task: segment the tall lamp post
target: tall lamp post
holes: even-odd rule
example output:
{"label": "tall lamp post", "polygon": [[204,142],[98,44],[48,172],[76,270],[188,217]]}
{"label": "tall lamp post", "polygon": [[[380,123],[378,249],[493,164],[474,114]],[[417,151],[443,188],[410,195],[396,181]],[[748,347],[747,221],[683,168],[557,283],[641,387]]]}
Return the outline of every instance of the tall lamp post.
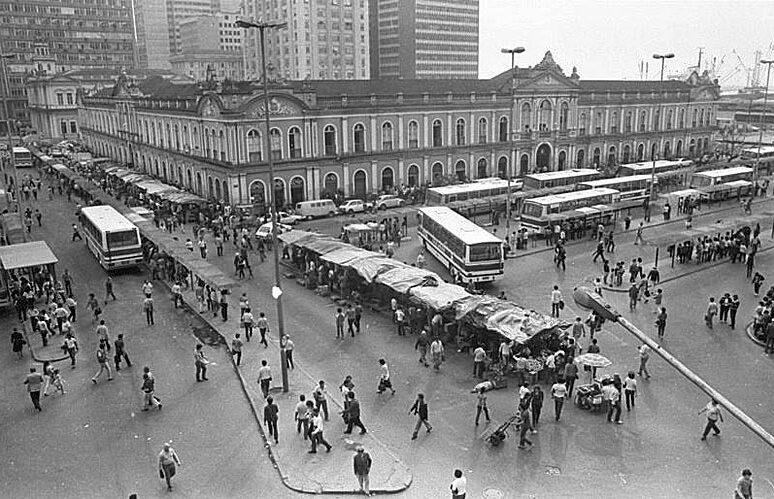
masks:
{"label": "tall lamp post", "polygon": [[[10,95],[10,83],[8,75],[8,70],[6,61],[15,57],[13,54],[6,54],[2,53],[2,48],[0,45],[0,63],[2,67],[4,89],[2,99],[6,122],[6,128],[8,147],[9,164],[11,167],[17,204],[17,209],[22,235],[23,242],[27,242],[27,234],[24,225],[22,210],[22,193],[18,183],[17,171],[13,151],[13,142],[12,135],[13,123],[8,102]],[[8,178],[7,171],[3,167],[4,179],[4,183],[6,190],[6,197],[10,200],[10,193],[8,187]]]}
{"label": "tall lamp post", "polygon": [[[511,154],[507,166],[506,176],[507,178],[506,222],[505,239],[507,244],[510,236],[511,206],[511,168],[516,159],[514,138],[515,130],[510,131]],[[525,47],[517,47],[513,48],[505,48],[501,49],[501,53],[510,54],[511,58],[511,107],[514,108],[514,97],[516,84],[515,71],[515,55],[525,52]],[[512,112],[510,122],[512,128],[515,124],[515,112]],[[513,251],[515,248],[511,248]]]}
{"label": "tall lamp post", "polygon": [[269,96],[268,87],[267,68],[265,50],[265,30],[280,29],[287,27],[287,22],[253,22],[240,20],[236,21],[236,27],[259,30],[264,100],[265,143],[270,181],[269,196],[272,230],[273,257],[275,280],[272,290],[272,295],[276,301],[280,342],[280,354],[283,392],[289,392],[288,375],[285,350],[282,346],[285,338],[280,275],[278,239],[278,218],[274,188],[274,171],[273,158],[271,153]]}
{"label": "tall lamp post", "polygon": [[[660,81],[663,82],[665,60],[676,57],[672,52],[667,54],[653,54],[653,59],[660,59],[661,61]],[[648,199],[652,201],[654,197],[655,178],[656,166],[656,159],[657,155],[653,155],[652,160],[653,162],[651,172],[650,192]],[[659,132],[661,132],[661,113],[662,107],[661,100],[659,100],[658,115],[658,122]],[[659,151],[660,149],[660,142],[659,140]]]}
{"label": "tall lamp post", "polygon": [[774,60],[761,60],[760,63],[767,65],[767,74],[762,115],[759,127],[759,137],[757,155],[753,175],[753,181],[757,183],[760,160],[763,137],[763,132],[765,124],[765,120],[767,111],[767,102],[771,68],[772,64],[774,64]]}

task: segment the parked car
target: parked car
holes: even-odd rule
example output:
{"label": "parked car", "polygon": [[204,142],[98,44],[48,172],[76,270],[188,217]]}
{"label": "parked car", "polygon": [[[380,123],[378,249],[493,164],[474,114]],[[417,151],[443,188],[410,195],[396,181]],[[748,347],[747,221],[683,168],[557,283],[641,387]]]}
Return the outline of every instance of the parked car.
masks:
{"label": "parked car", "polygon": [[[272,231],[273,226],[271,222],[262,224],[256,231],[255,236],[258,239],[270,239]],[[280,234],[292,230],[291,226],[280,223],[278,226],[278,233]]]}
{"label": "parked car", "polygon": [[367,203],[360,199],[350,199],[341,204],[338,209],[340,213],[352,214],[358,212],[363,212],[371,209],[372,206],[371,203]]}
{"label": "parked car", "polygon": [[296,214],[306,219],[310,219],[320,217],[333,216],[337,213],[337,208],[333,201],[329,199],[324,199],[320,200],[298,202],[295,206],[295,210]]}
{"label": "parked car", "polygon": [[384,209],[404,206],[405,202],[404,200],[394,195],[380,195],[373,204],[379,209]]}
{"label": "parked car", "polygon": [[277,212],[279,224],[293,225],[305,218],[302,216],[298,215],[288,212],[282,211]]}

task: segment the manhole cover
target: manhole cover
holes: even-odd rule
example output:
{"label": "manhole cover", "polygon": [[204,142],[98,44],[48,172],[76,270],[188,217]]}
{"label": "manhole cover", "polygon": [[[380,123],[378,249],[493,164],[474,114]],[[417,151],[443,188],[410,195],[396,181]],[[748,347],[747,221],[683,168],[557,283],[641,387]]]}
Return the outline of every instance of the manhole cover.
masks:
{"label": "manhole cover", "polygon": [[557,476],[561,474],[561,471],[559,467],[553,466],[546,466],[546,470],[545,473],[550,476]]}
{"label": "manhole cover", "polygon": [[483,499],[504,499],[504,494],[501,490],[494,488],[488,488],[484,490],[483,495],[482,494]]}

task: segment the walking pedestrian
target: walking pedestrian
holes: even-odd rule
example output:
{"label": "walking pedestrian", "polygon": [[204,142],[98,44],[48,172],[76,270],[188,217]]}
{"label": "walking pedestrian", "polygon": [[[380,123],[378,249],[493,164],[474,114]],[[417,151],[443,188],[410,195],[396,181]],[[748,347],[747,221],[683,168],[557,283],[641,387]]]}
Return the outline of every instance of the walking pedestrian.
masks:
{"label": "walking pedestrian", "polygon": [[23,352],[23,346],[27,343],[22,334],[18,329],[14,327],[10,338],[12,346],[12,351],[17,354],[18,358],[20,359],[24,357]]}
{"label": "walking pedestrian", "polygon": [[574,357],[570,355],[567,358],[567,360],[564,366],[564,371],[563,376],[565,380],[565,384],[567,388],[567,398],[572,398],[572,394],[575,382],[578,377],[578,368],[574,361]]}
{"label": "walking pedestrian", "polygon": [[311,449],[308,453],[317,453],[316,447],[321,444],[326,446],[326,452],[330,452],[332,447],[324,438],[324,432],[323,434],[324,426],[323,419],[320,415],[319,410],[315,409],[310,422],[311,444]]}
{"label": "walking pedestrian", "polygon": [[142,411],[148,411],[150,406],[155,406],[158,410],[162,410],[161,399],[155,395],[155,378],[148,367],[146,365],[143,369],[143,382],[140,390],[143,392],[143,406]]}
{"label": "walking pedestrian", "polygon": [[716,302],[714,297],[710,297],[705,314],[705,324],[709,329],[713,329],[714,316],[718,314],[718,306]]}
{"label": "walking pedestrian", "polygon": [[71,242],[75,242],[76,238],[80,241],[84,240],[83,239],[76,224],[72,224],[72,237]]}
{"label": "walking pedestrian", "polygon": [[537,434],[537,426],[538,426],[543,404],[544,400],[544,393],[540,387],[537,383],[533,388],[529,399],[532,411],[532,432]]}
{"label": "walking pedestrian", "polygon": [[294,343],[290,337],[287,333],[281,340],[281,348],[283,348],[285,352],[286,364],[286,369],[294,369],[294,358],[293,360]]}
{"label": "walking pedestrian", "polygon": [[617,387],[611,382],[603,387],[603,393],[609,403],[607,417],[607,422],[614,422],[618,424],[622,424],[621,417],[621,394]]}
{"label": "walking pedestrian", "polygon": [[274,402],[272,397],[266,397],[266,405],[264,408],[264,421],[268,429],[269,436],[273,436],[275,440],[275,444],[278,444],[278,432],[277,425],[279,408]]}
{"label": "walking pedestrian", "polygon": [[226,294],[226,290],[221,290],[220,295],[219,303],[220,307],[220,311],[223,322],[226,322],[228,319],[228,304]]}
{"label": "walking pedestrian", "polygon": [[361,322],[363,310],[362,306],[360,302],[356,302],[355,309],[355,322],[356,332],[358,335],[361,331]]}
{"label": "walking pedestrian", "polygon": [[319,411],[321,408],[327,422],[329,419],[327,400],[325,390],[325,382],[321,379],[318,384],[313,393],[313,395],[315,402],[315,409]]}
{"label": "walking pedestrian", "polygon": [[68,296],[65,301],[65,305],[69,311],[68,315],[67,320],[71,322],[75,322],[77,313],[77,302],[72,296]]}
{"label": "walking pedestrian", "polygon": [[142,291],[144,296],[147,297],[151,297],[153,288],[153,284],[148,280],[146,279],[143,284],[142,287]]}
{"label": "walking pedestrian", "polygon": [[558,285],[554,285],[551,294],[552,317],[559,317],[561,308],[564,308],[564,303],[562,294],[559,289]]}
{"label": "walking pedestrian", "polygon": [[96,357],[100,367],[99,371],[90,379],[95,384],[97,383],[97,379],[100,377],[103,372],[106,372],[108,377],[108,381],[113,381],[112,372],[110,366],[107,360],[107,354],[102,342],[101,342],[96,351]]}
{"label": "walking pedestrian", "polygon": [[354,391],[348,391],[346,395],[346,400],[347,404],[343,413],[347,426],[346,430],[343,432],[346,434],[351,434],[354,426],[360,427],[360,435],[368,433],[361,420],[361,411],[359,402],[356,398]]}
{"label": "walking pedestrian", "polygon": [[86,306],[92,310],[93,314],[93,321],[98,321],[102,313],[102,310],[96,298],[94,293],[89,293],[89,298]]}
{"label": "walking pedestrian", "polygon": [[44,380],[43,376],[37,372],[36,368],[30,367],[30,373],[26,377],[24,383],[27,387],[27,390],[34,406],[39,412],[42,411],[40,403],[40,396],[41,386]]}
{"label": "walking pedestrian", "polygon": [[171,492],[172,488],[171,479],[175,476],[177,467],[181,465],[181,461],[172,447],[170,443],[165,443],[158,459],[159,471],[159,476],[165,480],[167,485],[167,489]]}
{"label": "walking pedestrian", "polygon": [[466,499],[466,495],[467,481],[463,474],[462,470],[455,469],[454,474],[454,479],[451,484],[450,488],[452,495],[452,499]]}
{"label": "walking pedestrian", "polygon": [[667,319],[667,312],[665,307],[661,307],[656,319],[655,323],[657,328],[657,336],[659,340],[663,340]]}
{"label": "walking pedestrian", "polygon": [[765,279],[765,278],[760,272],[756,272],[753,277],[752,280],[754,291],[755,296],[759,296],[760,289]]}
{"label": "walking pedestrian", "polygon": [[644,242],[642,237],[643,233],[644,225],[643,227],[643,222],[640,222],[640,223],[636,230],[636,234],[634,244],[637,245],[641,242]]}
{"label": "walking pedestrian", "polygon": [[707,421],[701,440],[704,442],[711,429],[715,435],[720,435],[720,430],[717,426],[717,421],[723,422],[723,418],[718,401],[713,399],[702,409],[697,414],[707,413]]}
{"label": "walking pedestrian", "polygon": [[410,415],[412,413],[418,416],[418,419],[413,432],[412,439],[413,440],[417,439],[417,435],[420,428],[424,423],[424,425],[428,434],[432,431],[432,427],[429,422],[428,417],[428,406],[422,393],[419,393],[414,403],[409,411]]}
{"label": "walking pedestrian", "polygon": [[486,418],[487,424],[491,421],[487,405],[487,397],[486,390],[483,386],[477,389],[477,409],[475,421],[475,425],[478,426],[481,413],[483,412]]}
{"label": "walking pedestrian", "polygon": [[358,445],[353,461],[354,473],[358,481],[360,489],[365,495],[370,497],[371,495],[369,484],[369,475],[372,464],[372,460],[370,454],[364,450],[363,445]]}
{"label": "walking pedestrian", "polygon": [[730,329],[735,329],[736,322],[736,318],[740,305],[740,301],[738,295],[734,294],[732,297],[729,307]]}
{"label": "walking pedestrian", "polygon": [[264,398],[267,398],[269,393],[270,388],[270,384],[272,380],[272,375],[270,367],[269,368],[268,363],[265,359],[261,361],[261,366],[258,371],[258,379],[262,393]]}
{"label": "walking pedestrian", "polygon": [[650,375],[647,369],[647,363],[649,359],[650,355],[650,346],[644,344],[639,347],[638,351],[639,361],[639,366],[638,375],[640,376],[645,375],[646,379],[650,379]]}
{"label": "walking pedestrian", "polygon": [[629,371],[627,377],[623,382],[626,403],[627,411],[630,411],[635,404],[635,399],[637,391],[637,383],[634,371]]}
{"label": "walking pedestrian", "polygon": [[353,338],[355,335],[355,312],[351,304],[349,304],[345,313],[346,318],[348,327],[348,331]]}
{"label": "walking pedestrian", "polygon": [[426,367],[430,366],[428,365],[427,358],[428,348],[430,343],[426,331],[422,330],[422,331],[419,335],[415,344],[415,350],[419,350],[420,354],[419,361],[421,363]]}
{"label": "walking pedestrian", "polygon": [[377,394],[381,394],[388,389],[391,390],[393,396],[395,394],[395,390],[392,385],[390,378],[390,373],[389,368],[384,358],[378,360],[380,367],[380,378],[378,387]]}
{"label": "walking pedestrian", "polygon": [[530,409],[530,404],[528,400],[520,402],[519,410],[520,408],[519,418],[520,428],[519,426],[520,434],[519,445],[517,446],[521,449],[527,449],[528,444],[530,449],[534,444],[527,437],[528,432],[532,431],[532,419]]}
{"label": "walking pedestrian", "polygon": [[440,339],[441,338],[436,337],[433,341],[430,346],[430,351],[433,363],[434,370],[439,371],[441,363],[444,361],[444,348],[443,344]]}
{"label": "walking pedestrian", "polygon": [[738,479],[737,484],[735,491],[735,499],[753,499],[752,488],[752,472],[748,469],[744,469],[742,472],[742,476]]}
{"label": "walking pedestrian", "polygon": [[266,348],[268,348],[268,343],[266,337],[266,335],[269,330],[269,322],[264,312],[260,312],[259,317],[256,323],[261,337],[260,342]]}
{"label": "walking pedestrian", "polygon": [[113,290],[113,281],[111,277],[107,276],[105,283],[105,295],[104,304],[107,305],[107,301],[108,297],[111,297],[113,301],[117,300]]}
{"label": "walking pedestrian", "polygon": [[234,337],[231,343],[231,351],[232,357],[236,357],[236,365],[240,366],[241,362],[242,352],[243,343],[240,337],[240,333],[235,333]]}
{"label": "walking pedestrian", "polygon": [[154,307],[153,298],[147,295],[143,302],[143,309],[145,313],[147,325],[154,325]]}
{"label": "walking pedestrian", "polygon": [[171,286],[171,291],[174,309],[178,309],[178,304],[181,308],[183,306],[183,302],[182,287],[180,282],[176,282]]}
{"label": "walking pedestrian", "polygon": [[559,377],[556,382],[552,385],[551,390],[551,395],[554,401],[555,415],[555,419],[557,422],[560,421],[561,414],[564,402],[567,397],[567,389],[566,385],[561,377]]}
{"label": "walking pedestrian", "polygon": [[345,316],[342,312],[342,308],[338,308],[335,316],[336,334],[336,339],[344,339],[344,328]]}
{"label": "walking pedestrian", "polygon": [[[241,315],[240,320],[244,329],[246,340],[248,343],[251,338],[253,333],[253,329],[255,322],[250,306],[246,306],[243,310]],[[264,320],[266,323],[266,327],[268,327],[268,322]],[[259,326],[261,323],[259,320]]]}
{"label": "walking pedestrian", "polygon": [[195,348],[194,357],[195,364],[196,370],[196,381],[199,382],[209,380],[206,376],[207,366],[209,362],[204,353],[202,344],[197,344]]}
{"label": "walking pedestrian", "polygon": [[122,359],[126,361],[127,367],[131,367],[132,365],[128,355],[125,348],[124,335],[119,333],[114,343],[115,348],[114,359],[116,370],[120,372],[120,364]]}
{"label": "walking pedestrian", "polygon": [[62,276],[62,280],[65,287],[65,291],[68,296],[73,296],[73,290],[72,286],[74,282],[72,276],[69,272],[69,269],[65,269]]}
{"label": "walking pedestrian", "polygon": [[297,433],[302,433],[302,427],[303,429],[303,436],[305,441],[308,437],[309,427],[309,422],[308,405],[311,405],[311,401],[306,401],[306,396],[302,393],[299,397],[299,401],[296,406],[294,413],[294,420],[296,421],[297,429]]}
{"label": "walking pedestrian", "polygon": [[474,361],[473,370],[473,375],[482,380],[484,374],[485,368],[485,363],[487,358],[487,354],[482,345],[479,345],[473,352]]}
{"label": "walking pedestrian", "polygon": [[71,360],[71,368],[74,369],[76,365],[76,355],[78,351],[78,345],[76,340],[72,333],[68,332],[65,337],[64,342],[62,347],[66,352],[69,356]]}

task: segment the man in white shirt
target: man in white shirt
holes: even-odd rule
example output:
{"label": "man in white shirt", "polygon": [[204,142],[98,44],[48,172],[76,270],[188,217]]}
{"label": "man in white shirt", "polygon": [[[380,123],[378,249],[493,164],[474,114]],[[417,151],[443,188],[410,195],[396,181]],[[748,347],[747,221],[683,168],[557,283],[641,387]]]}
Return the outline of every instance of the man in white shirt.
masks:
{"label": "man in white shirt", "polygon": [[270,385],[272,378],[271,370],[266,360],[265,359],[261,361],[261,367],[258,371],[258,379],[264,398],[267,398],[269,393]]}
{"label": "man in white shirt", "polygon": [[558,378],[556,383],[554,383],[551,389],[551,395],[554,400],[555,404],[555,420],[558,422],[560,419],[563,406],[565,399],[567,395],[567,388],[562,378]]}
{"label": "man in white shirt", "polygon": [[315,408],[314,414],[311,420],[311,424],[313,429],[311,437],[311,449],[308,453],[315,453],[317,452],[316,448],[318,444],[322,444],[326,446],[326,452],[330,452],[332,446],[324,439],[323,432],[323,419],[320,415],[319,410]]}
{"label": "man in white shirt", "polygon": [[466,477],[463,476],[463,472],[457,468],[454,472],[454,479],[450,485],[450,489],[452,493],[452,499],[466,499],[466,490],[467,482]]}
{"label": "man in white shirt", "polygon": [[479,379],[483,378],[484,371],[485,367],[485,361],[487,356],[486,352],[483,347],[479,345],[473,352],[474,358],[473,375],[478,377]]}
{"label": "man in white shirt", "polygon": [[559,289],[558,285],[554,285],[553,289],[551,293],[552,316],[558,318],[560,313],[561,307],[562,309],[561,303],[563,303],[563,297],[561,292]]}
{"label": "man in white shirt", "polygon": [[395,394],[395,390],[392,385],[388,366],[384,358],[379,360],[381,374],[377,393],[379,394],[383,393],[386,389],[390,389],[393,395]]}
{"label": "man in white shirt", "polygon": [[174,308],[178,308],[178,302],[181,307],[183,303],[182,292],[182,288],[179,282],[175,282],[171,289],[174,304]]}
{"label": "man in white shirt", "polygon": [[500,359],[504,366],[507,368],[511,358],[512,353],[512,346],[511,342],[504,341],[500,344],[499,351]]}

